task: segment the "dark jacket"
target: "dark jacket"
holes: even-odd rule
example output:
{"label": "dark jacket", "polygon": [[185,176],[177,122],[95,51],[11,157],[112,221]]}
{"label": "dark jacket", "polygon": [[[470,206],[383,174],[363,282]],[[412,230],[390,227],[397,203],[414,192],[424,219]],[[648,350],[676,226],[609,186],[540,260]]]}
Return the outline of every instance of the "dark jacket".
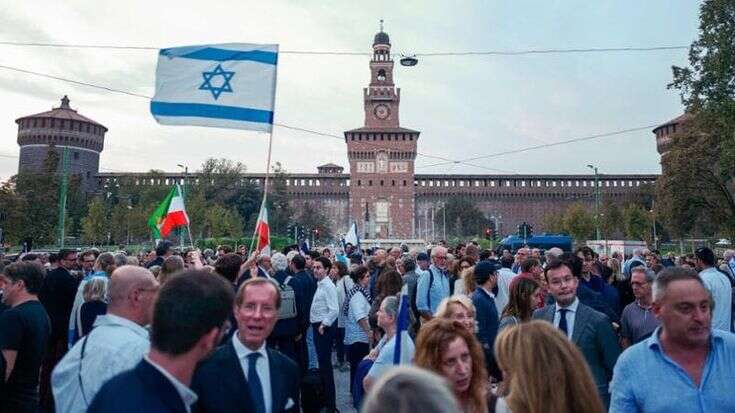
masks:
{"label": "dark jacket", "polygon": [[498,332],[499,322],[499,318],[494,298],[489,295],[484,289],[478,286],[471,296],[472,301],[475,307],[475,317],[477,324],[477,337],[483,348],[486,359],[486,365],[489,374],[498,379],[503,378],[494,357],[494,342]]}
{"label": "dark jacket", "polygon": [[38,298],[45,308],[51,322],[51,341],[54,342],[61,339],[67,340],[69,325],[69,320],[74,300],[78,289],[79,281],[72,276],[69,271],[62,267],[60,267],[48,272],[43,282]]}
{"label": "dark jacket", "polygon": [[[608,384],[612,377],[613,369],[621,350],[609,319],[606,315],[594,310],[580,301],[576,313],[572,333],[572,341],[582,353],[590,369],[602,400],[609,400]],[[549,305],[535,311],[533,315],[533,319],[541,319],[553,323],[556,307],[555,305]]]}
{"label": "dark jacket", "polygon": [[[616,314],[600,293],[596,292],[580,283],[577,289],[577,297],[580,301],[582,303],[601,313],[605,314],[613,322],[619,322],[619,315]],[[549,293],[546,298],[546,304],[551,305],[555,304],[554,297]]]}
{"label": "dark jacket", "polygon": [[312,301],[317,288],[317,281],[305,270],[301,270],[294,275],[296,282],[293,286],[294,290],[298,289],[297,295],[301,295],[302,299],[301,306],[297,308],[299,323],[299,334],[305,334],[308,326],[310,325],[309,318]]}
{"label": "dark jacket", "polygon": [[[192,384],[192,388],[198,396],[195,411],[203,413],[214,412],[254,412],[253,403],[245,376],[233,345],[231,341],[216,350],[211,356],[200,364],[195,372]],[[297,364],[276,350],[267,349],[269,361],[273,412],[299,412],[299,373]],[[290,398],[292,407],[285,409]]]}
{"label": "dark jacket", "polygon": [[167,412],[186,413],[186,408],[181,397],[171,382],[144,358],[134,369],[118,374],[103,385],[92,401],[87,412],[92,413],[111,413],[150,412],[162,413]]}
{"label": "dark jacket", "polygon": [[160,266],[162,265],[164,261],[164,257],[160,256],[156,256],[156,258],[150,262],[146,264],[146,268],[150,269],[151,267],[156,266]]}

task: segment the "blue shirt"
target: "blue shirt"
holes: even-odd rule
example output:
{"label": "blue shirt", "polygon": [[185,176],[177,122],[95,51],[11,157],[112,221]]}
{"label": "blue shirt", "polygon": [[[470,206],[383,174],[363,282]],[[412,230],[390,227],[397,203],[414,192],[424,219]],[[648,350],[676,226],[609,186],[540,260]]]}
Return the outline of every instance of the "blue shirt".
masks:
{"label": "blue shirt", "polygon": [[[428,271],[421,274],[417,284],[417,298],[416,296],[417,308],[420,311],[428,311],[434,314],[442,300],[450,296],[450,291],[448,274],[433,265],[431,265]],[[433,272],[433,282],[431,282],[431,275]]]}
{"label": "blue shirt", "polygon": [[685,371],[663,352],[659,338],[662,327],[658,327],[651,337],[629,348],[620,356],[615,367],[611,387],[611,402],[610,413],[629,412],[661,413],[668,412],[735,412],[735,393],[732,388],[735,371],[735,335],[727,332],[711,329],[710,347],[703,370],[700,385],[697,387]]}

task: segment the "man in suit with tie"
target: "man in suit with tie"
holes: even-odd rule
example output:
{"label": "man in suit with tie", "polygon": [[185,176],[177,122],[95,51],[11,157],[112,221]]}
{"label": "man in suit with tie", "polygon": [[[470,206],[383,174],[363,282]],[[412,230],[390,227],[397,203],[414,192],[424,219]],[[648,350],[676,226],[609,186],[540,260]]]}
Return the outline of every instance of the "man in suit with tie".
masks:
{"label": "man in suit with tie", "polygon": [[[92,401],[87,413],[171,412],[176,413],[190,413],[198,396],[189,387],[197,363],[211,353],[219,341],[227,315],[231,312],[234,294],[231,287],[224,278],[215,276],[206,271],[191,270],[170,279],[161,289],[155,304],[151,332],[151,350],[134,369],[119,374],[103,385]],[[144,294],[155,294],[156,289],[151,288]]]}
{"label": "man in suit with tie", "polygon": [[620,353],[620,348],[609,318],[605,315],[581,303],[576,294],[579,280],[573,275],[571,265],[565,261],[551,260],[544,271],[550,294],[555,298],[555,304],[549,305],[535,311],[533,315],[533,319],[541,319],[550,322],[570,338],[582,353],[586,360],[595,380],[599,394],[605,406],[609,405],[610,397],[608,391],[608,386],[611,379],[614,366]]}
{"label": "man in suit with tie", "polygon": [[266,347],[266,340],[276,323],[280,304],[280,292],[275,283],[269,279],[258,277],[249,279],[241,286],[236,297],[234,311],[238,329],[230,341],[220,348],[209,358],[200,364],[194,375],[193,388],[198,396],[197,408],[201,412],[249,412],[258,413],[299,412],[299,371],[296,363],[278,351]]}

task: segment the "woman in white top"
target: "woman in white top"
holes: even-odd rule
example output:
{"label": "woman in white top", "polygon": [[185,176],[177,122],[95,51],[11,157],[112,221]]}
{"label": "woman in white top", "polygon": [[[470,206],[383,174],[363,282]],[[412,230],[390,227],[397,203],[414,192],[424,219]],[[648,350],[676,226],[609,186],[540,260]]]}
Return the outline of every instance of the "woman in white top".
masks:
{"label": "woman in white top", "polygon": [[353,288],[348,291],[342,313],[346,314],[345,323],[345,333],[344,342],[350,367],[350,390],[352,393],[352,384],[359,362],[369,353],[370,343],[370,330],[368,319],[371,298],[368,287],[370,278],[368,269],[364,266],[359,266],[354,269],[350,275],[354,283]]}

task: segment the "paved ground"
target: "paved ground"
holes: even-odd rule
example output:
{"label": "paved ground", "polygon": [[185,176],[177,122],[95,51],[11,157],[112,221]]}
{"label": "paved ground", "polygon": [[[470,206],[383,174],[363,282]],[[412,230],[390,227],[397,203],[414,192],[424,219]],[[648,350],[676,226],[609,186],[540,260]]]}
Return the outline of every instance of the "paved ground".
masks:
{"label": "paved ground", "polygon": [[336,393],[336,397],[337,409],[342,413],[352,413],[357,411],[352,406],[352,401],[349,389],[349,370],[342,372],[335,368],[334,373]]}

